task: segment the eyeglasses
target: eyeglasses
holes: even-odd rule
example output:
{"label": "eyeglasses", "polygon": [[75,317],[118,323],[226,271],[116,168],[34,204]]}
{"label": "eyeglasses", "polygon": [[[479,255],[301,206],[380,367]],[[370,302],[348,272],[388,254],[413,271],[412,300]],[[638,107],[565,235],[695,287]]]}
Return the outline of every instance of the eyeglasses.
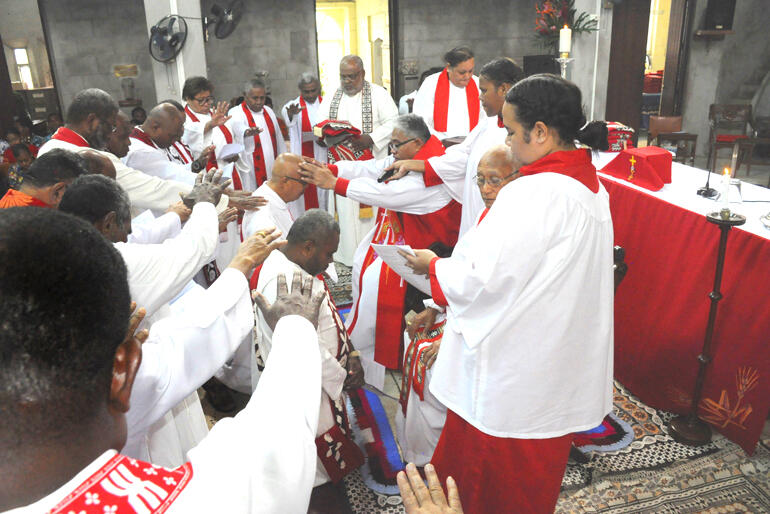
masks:
{"label": "eyeglasses", "polygon": [[307,182],[301,179],[289,176],[285,176],[284,178],[298,182],[304,185],[307,185]]}
{"label": "eyeglasses", "polygon": [[197,97],[193,97],[193,100],[199,104],[204,105],[209,103],[213,103],[215,101],[215,97],[211,96],[201,98]]}
{"label": "eyeglasses", "polygon": [[497,176],[493,176],[486,180],[483,176],[477,174],[475,178],[478,186],[482,188],[485,184],[489,184],[492,187],[500,187],[503,182],[504,181],[518,174],[520,172],[516,171],[506,176],[501,178]]}
{"label": "eyeglasses", "polygon": [[394,153],[401,147],[417,139],[418,138],[412,138],[402,142],[395,142],[391,140],[388,145],[388,147],[392,153]]}

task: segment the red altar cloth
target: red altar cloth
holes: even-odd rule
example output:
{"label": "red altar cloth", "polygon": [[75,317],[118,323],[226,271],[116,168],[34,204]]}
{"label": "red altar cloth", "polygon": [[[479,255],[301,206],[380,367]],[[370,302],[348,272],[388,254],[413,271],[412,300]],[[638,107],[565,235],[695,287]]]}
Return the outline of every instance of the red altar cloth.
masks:
{"label": "red altar cloth", "polygon": [[[698,368],[697,357],[703,345],[713,285],[720,230],[703,216],[601,176],[601,181],[609,193],[616,243],[624,247],[629,270],[615,298],[615,377],[644,402],[656,408],[682,413],[688,412]],[[699,416],[750,454],[754,451],[770,408],[770,349],[770,241],[746,231],[732,228],[729,235],[721,291],[724,297],[719,303],[713,339],[713,361],[707,368]]]}

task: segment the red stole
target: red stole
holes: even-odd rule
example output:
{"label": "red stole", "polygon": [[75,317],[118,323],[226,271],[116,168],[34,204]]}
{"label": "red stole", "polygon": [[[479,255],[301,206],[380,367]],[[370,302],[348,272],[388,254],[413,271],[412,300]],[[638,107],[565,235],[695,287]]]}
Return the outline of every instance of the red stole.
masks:
{"label": "red stole", "polygon": [[[446,67],[441,73],[438,79],[434,97],[434,109],[433,113],[434,129],[439,132],[445,132],[447,129],[450,83]],[[465,88],[468,113],[469,117],[469,130],[471,130],[478,124],[480,111],[479,98],[479,91],[475,82],[472,78]]]}
{"label": "red stole", "polygon": [[490,208],[485,208],[482,212],[477,223],[478,226],[483,220],[489,212]]}
{"label": "red stole", "polygon": [[[260,186],[263,182],[267,180],[267,172],[264,160],[264,151],[261,144],[260,134],[254,134],[255,150],[252,156],[255,176],[257,186]],[[277,143],[274,122],[264,107],[262,113],[266,123],[273,147],[273,152],[274,158],[277,157]],[[241,106],[247,121],[250,128],[257,128],[250,109],[244,101]]]}
{"label": "red stole", "polygon": [[[134,128],[130,134],[130,138],[136,139],[153,148],[157,149],[159,148],[145,132],[138,127],[134,127]],[[166,156],[171,160],[170,156]]]}
{"label": "red stole", "polygon": [[[233,190],[243,190],[242,182],[236,165],[233,166],[232,181]],[[226,144],[232,144],[233,140],[233,137],[231,132],[226,125],[222,124],[217,127],[222,133],[225,139]],[[217,167],[216,152],[213,152],[208,161],[206,167],[206,171]]]}
{"label": "red stole", "polygon": [[58,128],[51,138],[56,140],[60,140],[74,145],[80,147],[86,148],[90,147],[90,146],[86,139],[79,134],[72,130],[63,126]]}
{"label": "red stole", "polygon": [[0,209],[15,207],[43,207],[50,208],[53,207],[36,198],[21,192],[17,190],[9,189],[6,193],[0,200]]}
{"label": "red stole", "polygon": [[169,469],[127,457],[117,453],[99,469],[49,511],[52,514],[61,514],[75,512],[109,512],[120,513],[124,512],[163,513],[169,508],[190,482],[193,476],[193,469],[190,462],[173,469]]}
{"label": "red stole", "polygon": [[175,148],[177,153],[180,157],[183,164],[188,164],[192,162],[193,158],[191,153],[188,147],[183,143],[179,141],[173,143],[174,148]]}
{"label": "red stole", "polygon": [[[401,348],[403,329],[403,312],[405,295],[407,286],[404,280],[383,262],[380,269],[376,313],[375,348],[374,360],[390,369],[398,369],[401,364]],[[401,244],[410,243],[406,236],[401,214],[389,209],[379,209],[374,236],[371,242],[377,244]],[[363,278],[367,269],[375,260],[377,256],[370,244],[363,262],[359,278],[359,295],[353,319],[347,333],[352,333],[358,319]],[[445,150],[442,143],[433,135],[418,151],[413,159],[425,159],[443,154]]]}
{"label": "red stole", "polygon": [[531,164],[521,167],[519,171],[521,176],[533,175],[544,172],[559,173],[570,177],[580,182],[595,194],[599,191],[599,183],[596,172],[596,169],[592,163],[590,150],[584,149],[569,151],[560,151],[554,152],[545,156]]}
{"label": "red stole", "polygon": [[[307,103],[301,95],[300,98],[300,104],[303,109],[300,111],[301,119],[301,127],[302,155],[307,157],[314,158],[315,154],[314,149],[314,143],[312,140],[308,141],[304,141],[304,133],[313,132],[313,128],[309,118],[309,114],[307,110]],[[308,184],[305,190],[304,195],[305,210],[319,207],[317,188],[314,184]],[[317,97],[319,102],[322,100],[321,97]]]}
{"label": "red stole", "polygon": [[193,111],[190,109],[188,105],[185,105],[185,111],[188,117],[189,117],[191,121],[196,123],[200,121]]}

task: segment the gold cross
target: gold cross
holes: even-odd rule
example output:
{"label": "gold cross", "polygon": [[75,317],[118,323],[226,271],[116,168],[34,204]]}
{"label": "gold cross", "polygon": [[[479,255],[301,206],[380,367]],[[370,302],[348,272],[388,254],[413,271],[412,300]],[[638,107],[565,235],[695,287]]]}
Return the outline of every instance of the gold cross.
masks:
{"label": "gold cross", "polygon": [[634,156],[631,156],[630,161],[631,166],[630,170],[630,174],[627,180],[629,181],[633,180],[635,173],[635,166],[636,160]]}

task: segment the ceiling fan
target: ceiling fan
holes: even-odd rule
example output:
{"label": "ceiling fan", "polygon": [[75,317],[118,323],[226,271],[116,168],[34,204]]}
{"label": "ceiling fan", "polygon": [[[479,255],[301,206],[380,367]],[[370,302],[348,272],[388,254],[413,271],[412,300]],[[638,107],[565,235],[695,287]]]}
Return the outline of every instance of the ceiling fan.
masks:
{"label": "ceiling fan", "polygon": [[234,31],[242,16],[244,11],[244,4],[243,0],[232,0],[226,8],[224,8],[218,4],[214,4],[211,9],[212,18],[204,18],[204,41],[208,41],[209,37],[209,26],[214,25],[213,34],[218,39],[225,39]]}

